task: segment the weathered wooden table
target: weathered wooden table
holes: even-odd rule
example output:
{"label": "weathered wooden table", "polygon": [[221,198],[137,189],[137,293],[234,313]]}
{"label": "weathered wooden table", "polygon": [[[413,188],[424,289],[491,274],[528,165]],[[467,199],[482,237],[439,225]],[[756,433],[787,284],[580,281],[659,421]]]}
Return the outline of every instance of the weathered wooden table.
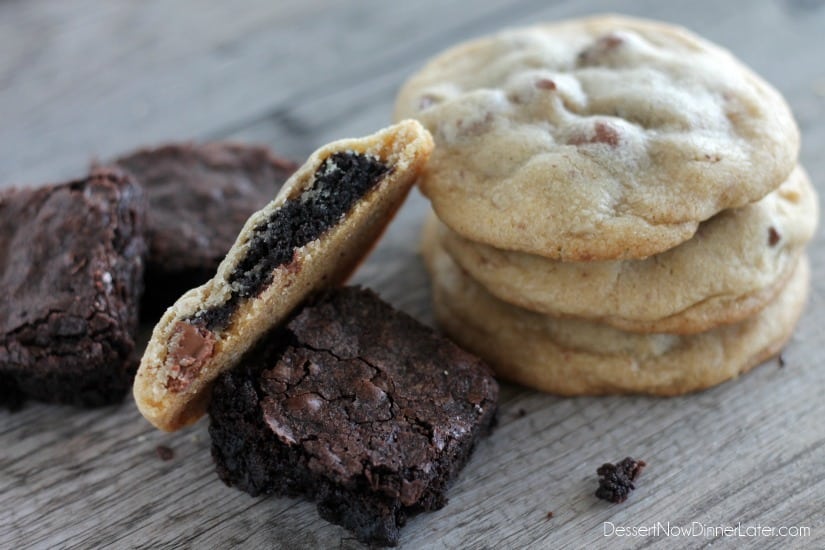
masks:
{"label": "weathered wooden table", "polygon": [[[106,158],[136,146],[170,140],[226,138],[265,142],[282,154],[300,160],[320,144],[336,138],[368,133],[389,123],[394,94],[401,82],[428,57],[456,42],[506,26],[609,10],[679,22],[729,48],[784,92],[798,117],[803,136],[802,160],[819,186],[825,181],[825,4],[822,0],[638,2],[520,0],[511,2],[331,2],[204,1],[0,0],[0,185],[43,183],[81,174],[91,157]],[[450,493],[450,503],[441,511],[414,517],[402,534],[404,548],[739,547],[745,543],[766,547],[825,547],[825,376],[823,343],[825,246],[820,232],[811,249],[815,285],[807,312],[784,355],[784,369],[774,360],[735,381],[697,395],[671,399],[632,397],[563,399],[504,385],[499,428],[482,445]],[[255,499],[220,484],[213,471],[205,422],[172,436],[153,430],[129,402],[92,412],[32,403],[16,415],[0,411],[0,547],[302,548],[359,547],[346,531],[319,519],[312,504],[285,498]],[[418,229],[428,206],[415,194],[354,280],[378,289],[387,300],[427,322],[432,322],[429,284],[416,252]],[[613,506],[593,498],[596,466],[627,455],[643,457],[649,464],[630,500]],[[808,537],[694,536],[697,525],[737,527],[810,527]],[[639,527],[671,528],[652,536],[619,537],[612,526]],[[172,460],[160,460],[157,446],[172,448]],[[688,528],[690,535],[675,536],[675,527]]]}

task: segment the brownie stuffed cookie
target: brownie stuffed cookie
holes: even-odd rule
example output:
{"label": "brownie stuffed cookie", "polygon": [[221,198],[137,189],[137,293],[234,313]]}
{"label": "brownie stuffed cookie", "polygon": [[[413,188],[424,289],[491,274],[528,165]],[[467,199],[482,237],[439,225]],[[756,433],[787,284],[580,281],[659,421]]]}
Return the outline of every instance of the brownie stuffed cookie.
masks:
{"label": "brownie stuffed cookie", "polygon": [[419,175],[432,149],[431,135],[416,121],[404,121],[365,138],[341,140],[322,147],[291,177],[273,201],[250,217],[212,280],[186,293],[166,312],[154,330],[135,380],[134,393],[140,411],[159,429],[174,430],[196,421],[206,411],[211,383],[222,372],[232,368],[263,334],[279,323],[310,294],[321,289],[337,286],[349,276],[389,223]]}

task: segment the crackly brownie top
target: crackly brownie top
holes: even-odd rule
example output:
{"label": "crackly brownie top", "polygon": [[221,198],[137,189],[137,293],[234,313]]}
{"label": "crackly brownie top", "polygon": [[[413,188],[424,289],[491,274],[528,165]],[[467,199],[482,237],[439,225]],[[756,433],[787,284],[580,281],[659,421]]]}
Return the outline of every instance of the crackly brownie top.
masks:
{"label": "crackly brownie top", "polygon": [[169,271],[189,269],[215,269],[232,245],[248,217],[269,202],[297,167],[294,163],[276,157],[263,147],[218,142],[199,145],[191,144],[174,144],[152,149],[141,150],[116,160],[116,164],[133,174],[146,190],[150,205],[148,218],[149,262]]}
{"label": "crackly brownie top", "polygon": [[140,274],[145,245],[142,235],[145,206],[141,190],[130,178],[116,171],[100,170],[85,179],[64,184],[34,188],[11,189],[0,193],[0,292],[4,305],[0,309],[0,341],[26,326],[35,327],[48,323],[50,337],[63,338],[106,330],[122,322],[134,322],[136,309],[129,301],[135,280]]}
{"label": "crackly brownie top", "polygon": [[275,364],[260,373],[261,406],[266,423],[283,444],[296,447],[308,456],[307,468],[349,487],[363,482],[409,506],[417,501],[433,479],[446,475],[442,468],[433,465],[441,458],[454,454],[476,431],[484,418],[489,423],[499,390],[487,367],[479,360],[403,313],[395,311],[370,291],[352,287],[327,292],[313,304],[304,308],[286,327],[291,341]]}

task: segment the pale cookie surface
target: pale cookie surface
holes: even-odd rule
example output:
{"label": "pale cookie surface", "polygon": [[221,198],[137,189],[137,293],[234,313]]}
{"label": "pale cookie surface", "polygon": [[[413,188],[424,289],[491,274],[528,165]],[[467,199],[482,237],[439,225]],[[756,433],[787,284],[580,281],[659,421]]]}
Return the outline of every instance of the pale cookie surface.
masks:
{"label": "pale cookie surface", "polygon": [[502,300],[533,311],[558,316],[572,316],[602,322],[627,331],[685,333],[701,332],[722,324],[735,323],[754,314],[767,304],[786,282],[814,232],[818,217],[818,199],[804,170],[799,166],[781,187],[759,201],[738,209],[727,210],[701,224],[693,238],[670,250],[643,260],[628,260],[585,262],[562,262],[524,253],[508,251],[466,240],[440,223],[438,231],[440,241],[455,261],[490,292]]}
{"label": "pale cookie surface", "polygon": [[692,335],[650,334],[627,333],[605,325],[574,319],[560,319],[528,311],[501,301],[491,295],[457,266],[434,239],[425,239],[424,253],[432,276],[436,318],[446,333],[466,349],[477,354],[493,366],[499,377],[539,390],[564,395],[594,395],[636,393],[669,396],[703,389],[720,383],[748,370],[779,351],[789,338],[806,302],[809,279],[808,257],[803,256],[787,284],[761,312],[743,322]]}
{"label": "pale cookie surface", "polygon": [[649,21],[618,17],[596,17],[508,31],[458,46],[436,57],[402,87],[396,102],[396,118],[417,117],[433,134],[437,146],[420,185],[443,222],[462,236],[497,247],[573,261],[643,258],[666,250],[690,238],[700,222],[723,210],[759,200],[786,179],[796,163],[800,137],[791,113],[780,94],[724,50],[680,28]]}
{"label": "pale cookie surface", "polygon": [[211,384],[220,373],[234,366],[260,337],[284,319],[310,293],[342,283],[370,249],[405,198],[432,150],[432,137],[418,122],[404,121],[365,138],[338,141],[318,149],[287,182],[272,202],[250,217],[212,280],[186,293],[166,313],[155,327],[135,380],[134,396],[141,413],[159,429],[172,431],[192,423],[202,416],[209,401]]}

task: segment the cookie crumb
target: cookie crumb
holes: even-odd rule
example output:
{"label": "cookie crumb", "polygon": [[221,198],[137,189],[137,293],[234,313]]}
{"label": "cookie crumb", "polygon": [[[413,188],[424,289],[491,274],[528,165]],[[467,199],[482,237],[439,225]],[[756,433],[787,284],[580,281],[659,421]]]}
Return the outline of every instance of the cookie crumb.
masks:
{"label": "cookie crumb", "polygon": [[162,445],[158,445],[156,448],[156,452],[159,458],[163,461],[171,461],[174,457],[174,451],[169,447]]}
{"label": "cookie crumb", "polygon": [[545,517],[546,520],[549,520],[553,518],[554,516],[554,512],[552,511],[548,511]]}
{"label": "cookie crumb", "polygon": [[596,472],[599,477],[599,487],[595,493],[595,497],[615,503],[620,503],[625,501],[631,491],[635,489],[633,482],[639,475],[641,471],[647,464],[643,461],[627,457],[616,464],[606,463],[599,467]]}

